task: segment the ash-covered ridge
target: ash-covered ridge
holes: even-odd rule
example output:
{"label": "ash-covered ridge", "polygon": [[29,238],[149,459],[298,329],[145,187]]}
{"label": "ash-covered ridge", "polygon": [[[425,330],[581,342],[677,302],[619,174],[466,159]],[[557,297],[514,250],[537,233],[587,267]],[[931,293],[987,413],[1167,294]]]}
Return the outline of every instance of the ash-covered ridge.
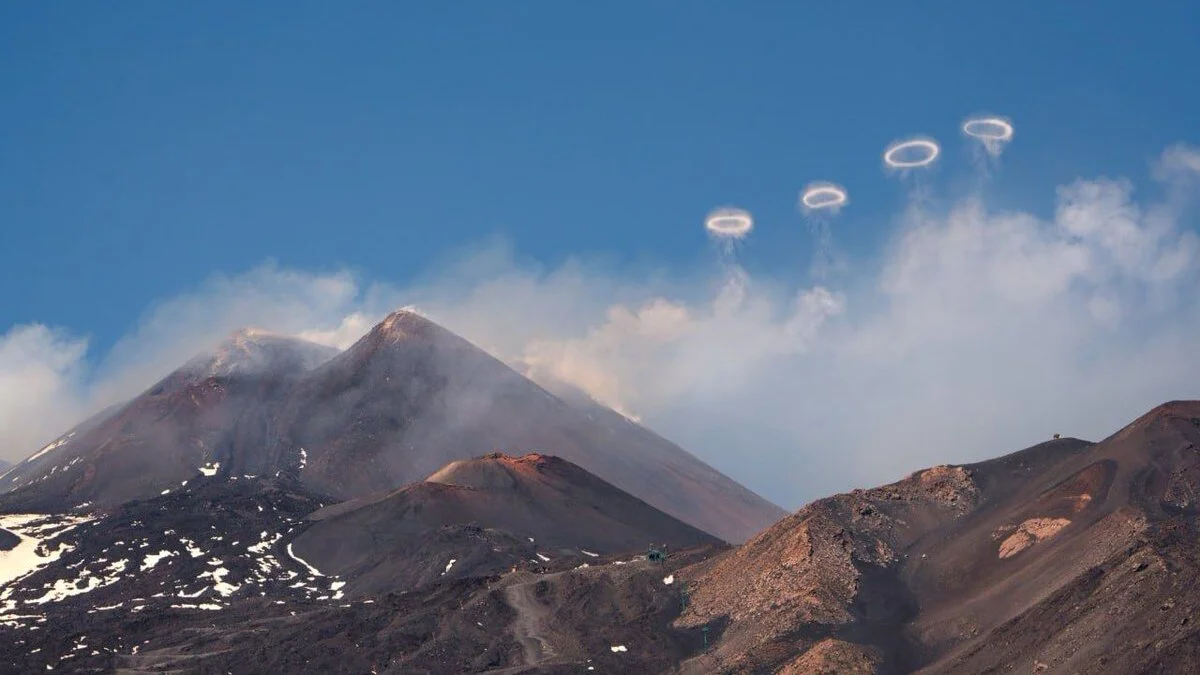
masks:
{"label": "ash-covered ridge", "polygon": [[9,647],[0,651],[0,671],[31,672],[54,669],[74,672],[134,665],[141,643],[130,639],[139,623],[172,623],[177,617],[192,614],[219,616],[240,615],[245,602],[264,603],[295,609],[343,601],[345,581],[321,572],[291,552],[290,544],[307,514],[328,502],[284,482],[247,475],[220,480],[201,474],[149,500],[131,502],[104,514],[80,508],[69,514],[0,514],[0,577],[0,631]]}
{"label": "ash-covered ridge", "polygon": [[690,606],[675,625],[687,629],[718,623],[726,627],[714,650],[683,663],[682,673],[805,672],[928,673],[998,672],[1012,667],[1031,672],[1151,673],[1193,671],[1200,634],[1192,618],[1200,607],[1200,533],[1194,518],[1200,511],[1200,401],[1176,401],[1158,407],[1100,443],[1061,438],[994,460],[971,465],[934,467],[889,486],[821,499],[775,525],[741,547],[679,573],[693,588]]}
{"label": "ash-covered ridge", "polygon": [[313,371],[298,386],[281,417],[280,442],[307,450],[309,461],[303,480],[314,489],[346,499],[395,488],[424,478],[448,463],[499,449],[512,453],[540,452],[561,457],[676,518],[730,541],[740,541],[782,516],[784,512],[665,439],[605,408],[606,415],[568,404],[462,338],[412,311],[394,312],[350,348]]}
{"label": "ash-covered ridge", "polygon": [[0,497],[0,509],[11,511],[54,511],[82,504],[108,509],[131,499],[149,498],[195,475],[201,466],[220,463],[231,474],[272,474],[279,470],[280,459],[267,451],[272,439],[271,421],[294,385],[313,367],[337,353],[336,349],[256,330],[237,331],[210,352],[196,357],[131,401],[104,410],[26,458],[0,478],[0,489],[9,491]]}
{"label": "ash-covered ridge", "polygon": [[[449,467],[438,475],[465,480],[502,473],[513,479],[472,487],[424,481],[391,493],[344,504],[330,504],[288,476],[229,475],[216,465],[148,500],[136,500],[102,513],[79,509],[70,514],[0,514],[0,669],[6,672],[210,670],[225,672],[473,672],[474,665],[521,666],[533,637],[521,616],[541,609],[525,604],[535,580],[592,573],[587,584],[638,581],[644,585],[659,571],[644,561],[646,544],[681,548],[696,543],[719,549],[715,538],[673,519],[555,457],[494,455]],[[654,580],[645,609],[660,614],[673,602],[667,584]],[[562,649],[604,662],[603,646],[573,647],[563,642]],[[347,555],[358,555],[366,564],[342,565]],[[614,600],[627,591],[615,586],[604,593]],[[351,668],[340,652],[353,652]]]}
{"label": "ash-covered ridge", "polygon": [[[45,667],[129,671],[459,673],[581,672],[774,673],[967,673],[1000,671],[1127,673],[1192,672],[1196,661],[1200,596],[1200,401],[1161,405],[1100,443],[1058,438],[988,462],[924,469],[892,484],[818,500],[735,548],[682,541],[651,561],[637,538],[663,538],[646,505],[560,457],[494,455],[453,462],[410,486],[335,504],[310,491],[293,475],[250,477],[212,466],[177,490],[105,513],[3,515],[0,549],[19,563],[0,588],[0,669],[40,673]],[[609,550],[588,537],[611,537],[618,525],[636,530]]]}
{"label": "ash-covered ridge", "polygon": [[783,511],[663,438],[601,406],[578,407],[568,404],[450,331],[413,312],[404,310],[391,314],[344,353],[301,340],[250,330],[238,332],[211,352],[194,359],[133,400],[74,428],[0,478],[0,509],[23,512],[53,510],[85,503],[108,509],[131,499],[151,497],[189,477],[201,466],[218,463],[228,475],[293,476],[309,490],[343,500],[380,493],[421,480],[448,463],[500,449],[518,454],[536,451],[561,457],[674,517],[729,541],[740,541],[784,515]]}
{"label": "ash-covered ridge", "polygon": [[181,369],[201,378],[245,376],[269,373],[296,373],[310,370],[327,361],[338,353],[337,349],[297,338],[251,327],[238,330],[209,353],[198,355]]}
{"label": "ash-covered ridge", "polygon": [[406,590],[441,579],[500,574],[515,569],[573,566],[595,562],[597,558],[630,552],[720,544],[719,540],[662,512],[563,459],[533,453],[518,458],[495,452],[479,459],[455,461],[426,480],[381,496],[330,505],[308,516],[313,523],[295,541],[293,550],[315,565],[351,579],[349,591],[355,594]]}

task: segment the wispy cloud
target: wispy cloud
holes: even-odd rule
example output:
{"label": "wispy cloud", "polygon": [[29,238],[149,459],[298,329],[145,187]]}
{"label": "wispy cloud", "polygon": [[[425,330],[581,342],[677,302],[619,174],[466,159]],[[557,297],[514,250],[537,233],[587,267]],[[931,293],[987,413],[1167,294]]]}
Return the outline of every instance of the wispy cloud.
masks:
{"label": "wispy cloud", "polygon": [[[666,274],[638,280],[580,259],[553,270],[515,259],[512,249],[498,242],[475,249],[408,288],[360,281],[349,273],[311,274],[267,265],[239,277],[215,278],[189,294],[150,309],[137,328],[83,378],[85,342],[39,327],[14,327],[0,342],[0,417],[5,423],[10,458],[30,451],[84,408],[130,394],[242,324],[251,324],[345,348],[391,308],[411,304],[537,379],[564,379],[655,429],[779,503],[791,507],[831,491],[882,482],[927,464],[981,460],[1061,433],[1097,439],[1163,399],[1200,397],[1200,361],[1193,355],[1200,330],[1200,242],[1188,217],[1200,174],[1200,151],[1181,145],[1164,153],[1156,174],[1168,188],[1161,202],[1137,202],[1128,180],[1083,179],[1057,189],[1058,206],[1047,216],[989,209],[984,195],[970,194],[940,212],[925,203],[906,212],[882,263],[834,286],[784,276],[752,278],[734,265],[716,265],[704,284]],[[49,422],[33,425],[33,409]]]}
{"label": "wispy cloud", "polygon": [[78,397],[81,381],[84,357],[89,343],[86,339],[73,337],[39,324],[12,327],[0,337],[0,428],[3,432],[0,447],[7,458],[14,459],[36,447],[42,441],[60,432],[80,415],[83,409]]}

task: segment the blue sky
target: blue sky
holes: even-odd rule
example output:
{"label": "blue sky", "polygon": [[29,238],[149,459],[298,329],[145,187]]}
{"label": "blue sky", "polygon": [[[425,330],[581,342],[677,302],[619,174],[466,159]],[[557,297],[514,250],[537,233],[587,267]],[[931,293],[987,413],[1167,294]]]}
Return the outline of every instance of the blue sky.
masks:
{"label": "blue sky", "polygon": [[348,265],[373,278],[406,279],[443,251],[501,232],[523,253],[550,264],[572,254],[607,251],[620,260],[684,264],[706,253],[698,225],[709,208],[730,202],[753,210],[761,226],[744,254],[748,266],[788,266],[807,243],[794,208],[797,188],[813,179],[832,179],[850,188],[854,204],[839,224],[846,246],[869,252],[899,194],[880,173],[877,153],[892,138],[923,131],[944,141],[947,161],[962,161],[956,123],[975,110],[1003,113],[1018,122],[1018,140],[1006,155],[1006,190],[1023,203],[1050,198],[1029,188],[1087,173],[1141,175],[1156,152],[1172,141],[1196,139],[1200,92],[1193,86],[1200,61],[1200,10],[1192,3],[1089,3],[1087,10],[1036,2],[989,4],[929,3],[919,12],[906,3],[657,3],[593,9],[578,3],[202,3],[120,3],[7,3],[0,11],[0,255],[0,327],[38,320],[91,334],[99,347],[113,342],[150,302],[194,285],[214,271],[240,272],[269,257],[304,269]]}
{"label": "blue sky", "polygon": [[[224,330],[252,322],[342,345],[390,307],[415,301],[492,351],[585,387],[783,504],[941,461],[976,459],[1061,431],[1100,435],[1161,399],[1191,396],[1200,373],[1170,365],[1200,328],[1193,248],[1195,187],[1182,176],[1200,173],[1200,8],[1194,3],[920,3],[633,3],[596,8],[577,3],[62,3],[0,5],[0,420],[14,458],[99,403],[131,393]],[[848,187],[852,203],[830,224],[852,270],[834,281],[808,278],[813,239],[795,204],[801,185],[827,179]],[[707,211],[729,203],[753,211],[757,227],[738,253],[738,267],[718,272],[701,224]],[[977,111],[1006,115],[1016,123],[1016,138],[985,177],[957,127]],[[935,168],[904,180],[881,171],[880,153],[890,141],[918,132],[940,139],[944,151]],[[906,436],[891,440],[845,411],[853,407],[881,426],[909,424]],[[1046,385],[1006,379],[1023,368],[1040,372]],[[1133,369],[1095,380],[1099,362]],[[762,460],[740,468],[729,447]],[[1105,175],[1130,181],[1068,186]],[[899,446],[882,460],[866,449]],[[912,209],[916,183],[927,210]]]}

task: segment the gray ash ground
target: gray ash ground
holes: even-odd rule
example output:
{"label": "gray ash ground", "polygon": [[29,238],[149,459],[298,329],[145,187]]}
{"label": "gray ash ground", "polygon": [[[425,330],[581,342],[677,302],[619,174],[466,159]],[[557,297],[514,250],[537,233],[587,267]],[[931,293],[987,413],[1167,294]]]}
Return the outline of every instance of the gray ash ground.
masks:
{"label": "gray ash ground", "polygon": [[[303,562],[288,555],[287,546],[306,514],[326,503],[321,497],[272,480],[249,477],[217,481],[200,477],[175,491],[151,500],[130,503],[108,514],[90,514],[79,508],[72,514],[0,516],[3,527],[23,540],[6,553],[6,568],[33,570],[7,584],[0,596],[0,629],[5,647],[0,649],[0,668],[7,672],[29,672],[60,668],[68,660],[72,671],[111,667],[114,655],[135,651],[139,634],[155,625],[172,625],[189,615],[204,615],[210,623],[254,599],[287,605],[338,602],[344,581],[316,574]],[[28,561],[22,568],[14,555]]]}
{"label": "gray ash ground", "polygon": [[[0,541],[8,577],[0,588],[0,672],[400,673],[725,673],[1192,673],[1200,661],[1200,553],[1200,402],[1175,402],[1157,408],[1099,444],[1062,438],[978,465],[933,467],[886,486],[818,500],[737,548],[714,543],[674,551],[661,566],[637,551],[579,551],[588,533],[565,528],[574,518],[515,518],[509,504],[504,527],[480,527],[478,514],[497,507],[491,492],[503,485],[554,509],[592,508],[579,486],[593,485],[605,504],[621,503],[603,486],[573,475],[537,458],[460,466],[454,487],[402,492],[336,507],[287,478],[204,477],[163,495],[102,514],[2,515],[0,521],[10,535]],[[348,542],[402,520],[428,530],[419,554],[356,591],[354,579],[325,576],[288,548],[320,525],[334,550],[335,522],[360,530]],[[375,575],[400,546],[369,549],[362,573]],[[524,528],[537,526],[554,547],[533,546]],[[643,508],[629,501],[618,521],[638,520]],[[481,557],[444,564],[465,550]],[[542,491],[556,475],[564,488]],[[511,567],[497,572],[489,554]],[[579,555],[538,556],[543,549]],[[11,581],[23,564],[30,574]]]}
{"label": "gray ash ground", "polygon": [[[596,557],[589,562],[561,559],[508,574],[441,581],[411,591],[350,599],[341,597],[340,580],[314,574],[288,555],[286,544],[307,511],[319,506],[318,498],[277,486],[250,482],[138,503],[117,514],[83,522],[47,543],[64,549],[60,558],[12,587],[10,622],[0,632],[0,671],[264,673],[350,672],[359,673],[560,672],[655,672],[700,647],[700,633],[668,628],[679,609],[678,587],[662,582],[677,567],[709,552],[676,555],[663,566],[636,555]],[[539,638],[559,648],[530,654],[522,643]],[[512,602],[513,589],[530,588],[529,604]],[[44,603],[30,604],[49,593],[57,595]],[[49,518],[60,528],[66,517]]]}
{"label": "gray ash ground", "polygon": [[[431,524],[421,553],[449,574],[412,573],[400,568],[391,578],[393,591],[350,594],[347,580],[320,571],[293,551],[292,542],[315,523],[306,517],[330,504],[329,498],[309,492],[290,479],[219,475],[213,470],[155,498],[132,502],[106,513],[14,514],[0,516],[6,535],[4,568],[25,574],[9,581],[0,594],[0,672],[210,672],[214,673],[343,672],[369,673],[538,672],[654,672],[699,648],[700,632],[670,628],[680,609],[679,588],[663,581],[675,568],[724,547],[713,542],[700,553],[674,554],[666,565],[648,563],[643,552],[576,550],[574,555],[543,555],[530,536],[463,523]],[[448,564],[465,540],[482,541],[493,560]],[[690,531],[677,522],[671,530]]]}
{"label": "gray ash ground", "polygon": [[[244,612],[215,626],[201,617],[154,635],[135,658],[122,657],[123,668],[180,669],[192,672],[276,673],[288,672],[419,673],[662,673],[682,658],[703,649],[702,633],[668,627],[679,611],[679,588],[662,581],[689,558],[684,554],[662,566],[639,559],[612,559],[582,568],[539,574],[524,572],[435,583],[414,591],[325,606],[288,607],[248,603]],[[518,593],[528,599],[513,602]]]}

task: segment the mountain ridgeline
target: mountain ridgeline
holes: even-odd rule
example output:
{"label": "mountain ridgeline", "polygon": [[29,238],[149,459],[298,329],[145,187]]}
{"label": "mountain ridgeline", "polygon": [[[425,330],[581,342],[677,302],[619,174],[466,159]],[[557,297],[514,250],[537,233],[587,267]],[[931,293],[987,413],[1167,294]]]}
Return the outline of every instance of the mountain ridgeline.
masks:
{"label": "mountain ridgeline", "polygon": [[10,511],[50,510],[81,504],[109,507],[159,494],[204,471],[229,476],[251,475],[295,479],[307,490],[337,499],[354,499],[419,481],[449,463],[498,450],[516,454],[540,452],[564,458],[680,520],[737,544],[784,515],[783,511],[656,434],[601,406],[576,406],[563,401],[457,335],[410,311],[394,312],[345,352],[259,331],[241,331],[210,354],[189,362],[141,395],[82,424],[0,477],[0,508]]}
{"label": "mountain ridgeline", "polygon": [[491,575],[532,566],[539,568],[566,559],[577,565],[605,556],[643,551],[650,545],[674,548],[719,545],[719,540],[656,509],[561,458],[532,454],[516,458],[497,453],[476,459],[454,461],[425,480],[386,494],[327,506],[307,517],[313,524],[294,540],[294,551],[321,570],[351,579],[347,592],[354,595],[412,588],[441,579]]}
{"label": "mountain ridgeline", "polygon": [[[1060,672],[1134,674],[1193,672],[1200,657],[1200,401],[1177,401],[1159,406],[1099,443],[1061,437],[990,461],[923,469],[895,483],[817,500],[733,547],[578,463],[548,453],[455,455],[446,448],[478,445],[482,436],[556,442],[575,453],[610,453],[591,462],[679,510],[731,483],[710,479],[686,454],[620,417],[594,419],[597,409],[570,407],[427,321],[396,314],[347,352],[332,356],[283,338],[242,334],[212,357],[194,361],[130,404],[93,417],[16,468],[21,486],[5,496],[0,525],[0,670],[6,672],[317,672],[551,674],[588,671],[696,675]],[[729,524],[747,501],[728,500],[692,518]],[[119,480],[109,467],[141,466],[157,473],[150,482]],[[400,487],[383,478],[422,470],[429,456],[452,458]],[[625,455],[621,440],[653,455]],[[550,430],[524,431],[527,419]]]}
{"label": "mountain ridgeline", "polygon": [[1179,401],[1161,405],[1100,443],[1059,438],[998,459],[969,465],[932,467],[891,485],[818,500],[735,549],[683,572],[694,588],[691,605],[675,625],[695,628],[717,622],[725,632],[716,648],[683,664],[684,673],[740,672],[988,673],[997,672],[1130,673],[1193,672],[1200,661],[1200,629],[1193,618],[1200,609],[1200,527],[1200,401]]}

